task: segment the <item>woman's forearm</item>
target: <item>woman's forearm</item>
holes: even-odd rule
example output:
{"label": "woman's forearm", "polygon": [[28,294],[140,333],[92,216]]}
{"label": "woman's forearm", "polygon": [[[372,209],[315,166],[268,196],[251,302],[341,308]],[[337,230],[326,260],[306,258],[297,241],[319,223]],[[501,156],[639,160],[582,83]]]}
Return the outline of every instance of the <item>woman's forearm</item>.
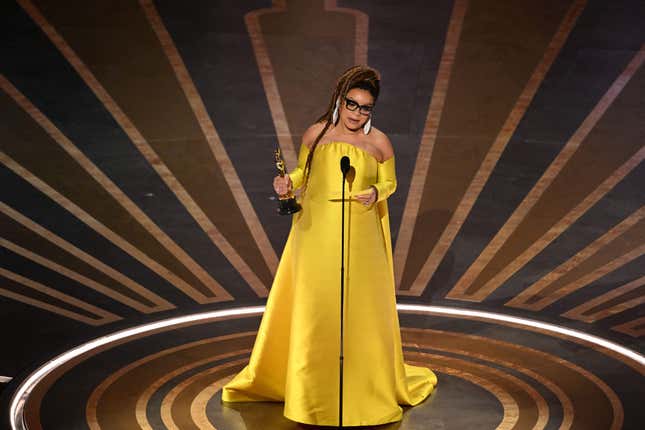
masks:
{"label": "woman's forearm", "polygon": [[295,190],[299,188],[303,185],[304,179],[304,170],[308,154],[309,154],[309,149],[306,144],[302,144],[299,152],[298,163],[297,167],[288,173],[292,183],[292,189]]}
{"label": "woman's forearm", "polygon": [[377,174],[377,182],[372,186],[376,189],[377,195],[377,201],[382,201],[388,198],[396,189],[397,185],[394,156],[393,156],[382,163],[378,163]]}

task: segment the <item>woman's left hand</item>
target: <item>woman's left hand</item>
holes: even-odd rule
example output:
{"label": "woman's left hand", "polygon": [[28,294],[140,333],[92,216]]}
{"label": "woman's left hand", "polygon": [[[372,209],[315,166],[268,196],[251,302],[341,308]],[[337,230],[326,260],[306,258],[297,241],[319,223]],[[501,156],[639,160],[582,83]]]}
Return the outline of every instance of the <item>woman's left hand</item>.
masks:
{"label": "woman's left hand", "polygon": [[366,206],[368,206],[372,204],[376,201],[377,197],[377,193],[375,188],[374,187],[370,187],[369,191],[364,193],[358,194],[354,196],[358,201]]}

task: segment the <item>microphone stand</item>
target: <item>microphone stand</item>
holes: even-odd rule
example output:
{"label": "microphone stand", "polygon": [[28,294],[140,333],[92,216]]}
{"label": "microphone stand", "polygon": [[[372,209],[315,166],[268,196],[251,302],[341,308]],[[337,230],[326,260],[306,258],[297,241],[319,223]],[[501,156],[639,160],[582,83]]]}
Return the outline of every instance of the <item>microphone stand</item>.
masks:
{"label": "microphone stand", "polygon": [[340,355],[339,359],[340,369],[339,411],[339,429],[343,428],[342,414],[343,408],[343,362],[344,358],[343,349],[343,324],[344,302],[344,252],[345,210],[345,184],[347,172],[349,171],[350,167],[349,157],[343,156],[340,163],[342,174],[341,210],[341,273],[340,284],[341,288],[340,297]]}

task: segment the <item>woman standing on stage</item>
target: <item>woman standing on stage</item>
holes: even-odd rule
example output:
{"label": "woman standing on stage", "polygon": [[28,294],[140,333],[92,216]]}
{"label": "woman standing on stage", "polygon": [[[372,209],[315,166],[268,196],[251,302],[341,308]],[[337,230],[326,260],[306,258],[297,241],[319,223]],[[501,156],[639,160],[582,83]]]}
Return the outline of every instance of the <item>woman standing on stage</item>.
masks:
{"label": "woman standing on stage", "polygon": [[387,136],[372,125],[373,110],[381,87],[378,71],[365,66],[353,66],[340,76],[327,110],[303,135],[297,168],[284,177],[275,177],[273,187],[278,194],[300,189],[302,210],[294,215],[291,228],[270,293],[249,363],[223,388],[222,401],[285,401],[284,415],[291,420],[309,424],[333,426],[339,423],[340,292],[341,226],[341,173],[338,161],[344,156],[349,157],[351,165],[345,191],[345,250],[343,380],[343,426],[376,425],[401,420],[403,411],[399,405],[417,405],[430,394],[438,380],[430,369],[404,364],[396,304],[387,198],[396,188],[394,151]]}

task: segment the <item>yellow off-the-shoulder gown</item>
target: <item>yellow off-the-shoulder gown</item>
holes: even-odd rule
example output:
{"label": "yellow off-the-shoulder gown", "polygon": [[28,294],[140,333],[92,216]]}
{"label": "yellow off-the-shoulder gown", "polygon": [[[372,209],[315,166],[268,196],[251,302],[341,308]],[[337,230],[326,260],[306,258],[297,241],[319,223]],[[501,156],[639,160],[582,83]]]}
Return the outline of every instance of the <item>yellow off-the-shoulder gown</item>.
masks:
{"label": "yellow off-the-shoulder gown", "polygon": [[[404,364],[396,304],[387,198],[396,188],[394,157],[380,163],[370,153],[346,142],[319,143],[312,161],[310,178],[301,204],[303,209],[293,216],[292,225],[267,302],[249,363],[222,389],[223,402],[256,401],[284,401],[284,417],[302,423],[332,426],[339,423],[340,290],[341,174],[339,161],[343,155],[349,156],[353,167],[346,185],[346,232],[344,307],[343,426],[376,425],[400,420],[403,414],[400,405],[417,405],[431,393],[438,381],[431,369]],[[297,168],[289,174],[296,189],[302,185],[304,165],[309,149],[302,144]],[[367,207],[351,197],[369,190],[374,185],[378,191],[377,203]]]}

